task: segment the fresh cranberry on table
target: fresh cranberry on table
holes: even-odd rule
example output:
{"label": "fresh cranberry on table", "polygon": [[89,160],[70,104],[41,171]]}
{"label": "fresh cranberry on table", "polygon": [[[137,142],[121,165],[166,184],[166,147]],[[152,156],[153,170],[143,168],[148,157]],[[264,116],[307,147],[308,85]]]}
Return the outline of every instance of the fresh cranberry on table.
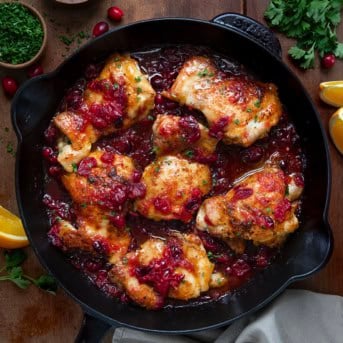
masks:
{"label": "fresh cranberry on table", "polygon": [[7,76],[2,79],[2,86],[4,90],[5,93],[10,96],[13,96],[16,92],[18,88],[18,84],[16,80],[10,77]]}
{"label": "fresh cranberry on table", "polygon": [[97,37],[103,34],[109,30],[109,25],[105,22],[98,22],[93,28],[93,32],[92,32],[94,37]]}
{"label": "fresh cranberry on table", "polygon": [[124,14],[124,13],[119,7],[113,6],[109,8],[108,7],[107,14],[108,14],[108,18],[114,21],[120,21],[122,18]]}
{"label": "fresh cranberry on table", "polygon": [[327,53],[329,54],[325,54],[322,59],[321,62],[322,67],[326,68],[327,69],[332,68],[334,66],[336,59],[335,55],[332,53]]}
{"label": "fresh cranberry on table", "polygon": [[33,66],[29,69],[27,75],[28,73],[28,77],[33,78],[31,77],[35,77],[44,73],[43,69],[41,65],[35,65]]}

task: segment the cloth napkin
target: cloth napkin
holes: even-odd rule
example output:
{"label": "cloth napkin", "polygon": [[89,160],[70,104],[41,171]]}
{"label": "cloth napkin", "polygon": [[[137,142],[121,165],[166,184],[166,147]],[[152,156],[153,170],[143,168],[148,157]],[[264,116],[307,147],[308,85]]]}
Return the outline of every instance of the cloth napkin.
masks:
{"label": "cloth napkin", "polygon": [[160,335],[142,332],[126,328],[116,328],[111,342],[116,343],[219,343],[315,343],[343,343],[343,297],[334,295],[329,295],[321,294],[304,290],[286,290],[283,294],[267,307],[252,316],[240,319],[228,327],[221,329],[217,329],[202,331],[190,335],[180,336]]}

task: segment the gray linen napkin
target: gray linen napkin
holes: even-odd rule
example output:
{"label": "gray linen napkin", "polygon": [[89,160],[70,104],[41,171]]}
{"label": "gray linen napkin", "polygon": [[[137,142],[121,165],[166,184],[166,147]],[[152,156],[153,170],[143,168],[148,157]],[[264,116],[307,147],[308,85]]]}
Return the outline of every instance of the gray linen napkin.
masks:
{"label": "gray linen napkin", "polygon": [[146,333],[126,328],[117,328],[114,333],[112,343],[197,343],[213,343],[343,343],[343,297],[334,295],[328,295],[316,293],[304,290],[290,290],[285,291],[280,297],[264,309],[252,316],[237,321],[228,327],[223,329],[208,330],[185,336],[168,336]]}

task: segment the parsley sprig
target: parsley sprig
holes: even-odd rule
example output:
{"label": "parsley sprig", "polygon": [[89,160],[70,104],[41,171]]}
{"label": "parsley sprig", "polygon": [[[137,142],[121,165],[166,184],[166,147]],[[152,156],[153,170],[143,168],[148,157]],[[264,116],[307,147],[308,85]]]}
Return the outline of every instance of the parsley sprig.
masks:
{"label": "parsley sprig", "polygon": [[332,53],[338,58],[343,58],[343,44],[338,41],[336,29],[341,19],[341,11],[343,4],[343,0],[271,0],[264,14],[270,25],[286,35],[287,37],[297,39],[296,45],[290,48],[288,52],[291,57],[299,63],[300,67],[306,69],[313,68],[317,51],[321,57],[328,53]]}
{"label": "parsley sprig", "polygon": [[20,288],[25,289],[31,284],[33,284],[42,289],[52,294],[56,294],[57,286],[55,279],[50,275],[46,275],[44,274],[35,279],[32,277],[25,274],[21,266],[22,263],[26,260],[27,256],[25,252],[20,249],[16,249],[18,250],[6,251],[4,252],[5,260],[5,265],[0,270],[0,281],[11,281]]}

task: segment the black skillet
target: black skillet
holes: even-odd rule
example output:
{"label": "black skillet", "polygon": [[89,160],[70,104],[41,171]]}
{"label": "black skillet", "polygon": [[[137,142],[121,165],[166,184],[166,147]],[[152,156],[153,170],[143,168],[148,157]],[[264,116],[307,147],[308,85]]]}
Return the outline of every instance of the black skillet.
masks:
{"label": "black skillet", "polygon": [[[17,92],[12,105],[12,121],[18,137],[18,147],[16,163],[16,193],[21,217],[32,247],[43,265],[52,273],[66,292],[81,305],[91,320],[79,337],[79,341],[95,342],[99,340],[102,332],[109,326],[125,326],[147,331],[170,334],[179,334],[223,326],[264,306],[284,290],[291,282],[308,277],[325,265],[329,258],[332,247],[331,231],[327,221],[331,175],[327,139],[314,106],[300,82],[281,60],[281,51],[279,42],[271,32],[260,24],[249,18],[228,12],[215,18],[210,22],[192,19],[176,18],[155,19],[136,23],[118,28],[88,43],[63,63],[56,71],[29,81]],[[42,204],[44,177],[42,157],[43,132],[47,127],[65,91],[81,74],[87,64],[100,60],[115,51],[138,51],[150,46],[162,46],[167,44],[190,44],[207,46],[242,63],[255,73],[259,79],[273,82],[278,86],[281,99],[288,111],[301,138],[302,145],[307,157],[301,227],[287,242],[275,262],[236,293],[225,297],[219,301],[202,305],[156,311],[148,311],[142,308],[111,300],[74,269],[63,254],[48,243],[47,234],[49,227],[48,219]]]}

